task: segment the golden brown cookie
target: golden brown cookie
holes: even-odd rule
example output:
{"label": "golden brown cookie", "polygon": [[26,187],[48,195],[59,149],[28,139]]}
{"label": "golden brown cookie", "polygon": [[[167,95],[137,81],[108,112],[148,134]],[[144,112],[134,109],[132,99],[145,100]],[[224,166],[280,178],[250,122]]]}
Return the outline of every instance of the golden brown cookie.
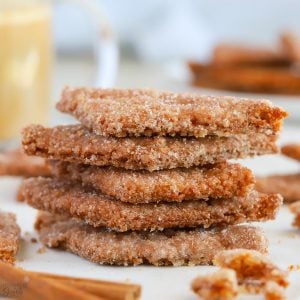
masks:
{"label": "golden brown cookie", "polygon": [[243,135],[239,135],[231,137],[209,137],[196,139],[192,138],[154,137],[124,138],[103,137],[92,133],[80,125],[59,126],[52,128],[46,128],[40,125],[32,125],[23,129],[22,140],[24,151],[29,155],[34,155],[52,159],[102,166],[111,166],[129,169],[146,169],[151,171],[163,169],[169,169],[181,167],[190,168],[188,167],[210,164],[227,160],[232,159],[244,158],[250,156],[277,153],[276,141],[277,137],[263,134]]}
{"label": "golden brown cookie", "polygon": [[97,134],[104,136],[124,137],[129,136],[166,136],[181,136],[204,137],[208,135],[225,136],[230,136],[238,134],[263,133],[268,134],[276,134],[280,129],[282,120],[288,115],[285,111],[266,100],[256,100],[231,97],[221,97],[202,96],[195,94],[163,92],[154,90],[140,89],[125,90],[117,89],[95,89],[81,88],[71,89],[66,87],[57,106],[60,111],[68,113],[74,116],[85,126]]}
{"label": "golden brown cookie", "polygon": [[201,168],[196,167],[188,169],[184,168],[168,170],[163,170],[151,172],[143,170],[139,171],[134,171],[117,168],[107,167],[102,167],[58,161],[50,161],[49,163],[53,176],[64,179],[78,181],[82,182],[84,185],[93,187],[103,193],[121,201],[131,203],[170,202],[180,202],[188,200],[207,200],[211,198],[230,198],[236,196],[245,196],[254,185],[254,176],[250,170],[238,164],[233,164],[225,162],[218,164],[205,166]]}
{"label": "golden brown cookie", "polygon": [[36,229],[38,230],[41,242],[49,247],[56,248],[61,248],[85,258],[93,262],[102,264],[123,265],[128,265],[151,264],[158,266],[165,265],[172,265],[176,266],[185,265],[210,265],[215,254],[222,250],[237,248],[254,249],[263,253],[267,252],[267,241],[260,229],[252,226],[230,226],[224,229],[219,229],[203,230],[199,229],[189,230],[167,230],[160,232],[132,232],[118,233],[102,228],[94,228],[81,222],[51,215],[43,212],[39,214],[36,223]]}
{"label": "golden brown cookie", "polygon": [[75,183],[56,179],[44,178],[33,178],[25,180],[22,184],[22,193],[25,200],[29,205],[37,209],[80,219],[95,227],[99,227],[103,226],[117,231],[140,230],[160,230],[166,228],[180,228],[201,226],[207,228],[216,225],[222,226],[250,221],[262,221],[274,219],[277,212],[282,203],[282,199],[280,195],[270,195],[260,194],[254,191],[244,197],[234,197],[230,199],[214,199],[207,201],[185,201],[181,203],[138,204],[134,205],[116,200]]}

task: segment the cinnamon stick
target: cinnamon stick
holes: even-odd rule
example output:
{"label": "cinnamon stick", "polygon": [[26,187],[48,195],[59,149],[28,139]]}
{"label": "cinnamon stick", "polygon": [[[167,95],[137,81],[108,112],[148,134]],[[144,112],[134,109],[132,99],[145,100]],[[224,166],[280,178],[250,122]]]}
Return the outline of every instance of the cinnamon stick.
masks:
{"label": "cinnamon stick", "polygon": [[90,279],[76,278],[56,275],[52,274],[29,272],[22,269],[14,267],[4,263],[0,262],[0,295],[25,300],[39,299],[46,300],[54,299],[61,300],[69,299],[80,300],[92,300],[96,299],[101,300],[110,300],[114,299],[127,300],[135,300],[139,298],[140,294],[140,286],[130,284],[116,283]]}
{"label": "cinnamon stick", "polygon": [[114,300],[135,300],[140,298],[141,292],[141,286],[134,284],[120,283],[100,280],[72,277],[65,276],[53,274],[45,273],[31,272],[34,274],[41,276],[41,278],[50,279],[70,285],[100,297],[105,297],[105,299]]}

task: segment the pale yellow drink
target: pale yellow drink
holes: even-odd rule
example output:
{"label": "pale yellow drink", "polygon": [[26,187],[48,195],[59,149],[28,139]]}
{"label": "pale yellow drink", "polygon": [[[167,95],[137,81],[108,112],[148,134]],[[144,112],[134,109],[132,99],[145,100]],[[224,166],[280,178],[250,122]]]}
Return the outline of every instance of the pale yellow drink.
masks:
{"label": "pale yellow drink", "polygon": [[50,72],[52,56],[50,20],[50,8],[46,3],[41,1],[19,0],[0,0],[0,106],[0,142],[18,137],[23,126],[32,123],[43,123],[47,122],[48,116],[48,106],[50,94]]}

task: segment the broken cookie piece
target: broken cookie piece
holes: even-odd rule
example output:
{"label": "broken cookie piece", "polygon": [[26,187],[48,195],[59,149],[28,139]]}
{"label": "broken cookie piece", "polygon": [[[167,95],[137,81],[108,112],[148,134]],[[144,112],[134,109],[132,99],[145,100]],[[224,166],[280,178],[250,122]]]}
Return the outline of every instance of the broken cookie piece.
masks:
{"label": "broken cookie piece", "polygon": [[225,268],[223,268],[218,271],[211,274],[199,276],[192,281],[191,287],[194,292],[203,300],[231,300],[236,298],[238,294],[238,284],[235,271]]}
{"label": "broken cookie piece", "polygon": [[288,287],[287,272],[282,270],[278,267],[267,257],[256,251],[251,251],[243,249],[236,249],[234,250],[223,251],[217,254],[214,259],[214,263],[216,266],[228,268],[232,269],[236,271],[239,283],[249,283],[249,281],[258,281],[262,283],[265,283],[269,281],[274,281],[279,285],[283,287]]}
{"label": "broken cookie piece", "polygon": [[193,280],[191,287],[194,292],[203,300],[209,300],[213,299],[220,300],[231,300],[235,299],[241,294],[263,294],[265,299],[266,300],[285,300],[285,287],[284,287],[273,281],[268,281],[248,279],[240,280],[238,282],[237,274],[235,270],[230,268],[221,268],[221,269],[211,274],[199,276]]}
{"label": "broken cookie piece", "polygon": [[15,262],[15,257],[19,248],[20,238],[20,228],[17,224],[16,220],[16,216],[12,213],[8,213],[6,212],[0,211],[0,261],[12,264]]}

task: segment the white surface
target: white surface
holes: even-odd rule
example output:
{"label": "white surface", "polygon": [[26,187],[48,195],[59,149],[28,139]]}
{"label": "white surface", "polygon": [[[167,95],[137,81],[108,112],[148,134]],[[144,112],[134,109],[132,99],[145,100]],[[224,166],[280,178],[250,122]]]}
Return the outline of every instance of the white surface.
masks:
{"label": "white surface", "polygon": [[[17,214],[18,221],[22,229],[22,234],[23,240],[21,249],[18,255],[17,264],[27,269],[38,271],[50,272],[68,275],[122,281],[128,281],[141,284],[143,289],[142,298],[147,300],[160,299],[168,300],[185,299],[195,299],[195,298],[189,287],[192,279],[199,274],[203,274],[214,270],[214,267],[137,267],[118,267],[100,266],[89,262],[75,255],[61,251],[48,249],[45,253],[40,254],[36,251],[42,246],[39,244],[34,244],[30,242],[31,237],[36,237],[33,228],[33,223],[35,216],[35,211],[22,203],[17,203],[15,199],[16,188],[20,180],[16,178],[10,178],[4,177],[0,179],[0,208],[7,211],[11,211]],[[263,227],[270,242],[270,255],[274,262],[278,263],[281,267],[285,269],[290,265],[300,265],[300,258],[299,254],[300,246],[300,231],[291,227],[292,216],[285,207],[280,212],[276,221],[271,221],[257,225]],[[299,165],[291,160],[276,155],[271,157],[264,157],[246,160],[245,163],[257,173],[262,174],[276,172],[280,173],[291,172],[299,170]],[[300,299],[300,271],[295,271],[290,274],[291,284],[288,293],[289,299]],[[299,140],[299,132],[298,128],[288,127],[284,129],[280,143],[284,143]],[[250,299],[248,295],[239,299]]]}

